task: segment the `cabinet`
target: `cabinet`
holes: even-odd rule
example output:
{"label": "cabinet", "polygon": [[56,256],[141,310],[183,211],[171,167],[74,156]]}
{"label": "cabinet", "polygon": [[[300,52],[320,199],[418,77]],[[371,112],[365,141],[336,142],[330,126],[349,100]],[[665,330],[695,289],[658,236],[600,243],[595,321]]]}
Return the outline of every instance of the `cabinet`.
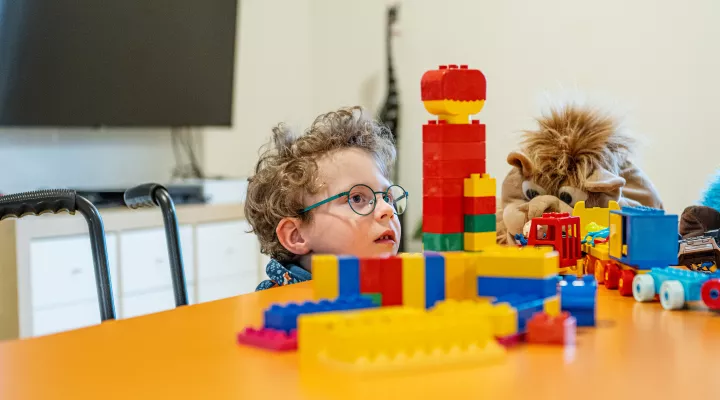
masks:
{"label": "cabinet", "polygon": [[[5,279],[0,282],[0,339],[38,336],[98,324],[100,319],[90,243],[84,218],[79,215],[44,215],[0,222],[0,273]],[[266,258],[260,256],[257,239],[244,218],[242,204],[177,206],[185,276],[190,305],[252,292],[263,277]],[[175,305],[165,233],[159,209],[132,210],[122,209],[99,210],[104,222],[114,302],[118,319],[130,318],[173,309]]]}

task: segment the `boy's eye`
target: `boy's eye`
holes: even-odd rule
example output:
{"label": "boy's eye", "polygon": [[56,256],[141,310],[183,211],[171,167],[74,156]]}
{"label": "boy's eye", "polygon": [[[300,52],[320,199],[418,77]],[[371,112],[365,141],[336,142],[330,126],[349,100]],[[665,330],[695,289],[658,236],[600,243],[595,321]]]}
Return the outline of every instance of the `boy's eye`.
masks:
{"label": "boy's eye", "polygon": [[354,205],[372,204],[373,199],[369,198],[367,194],[363,193],[351,193],[349,196],[349,201]]}

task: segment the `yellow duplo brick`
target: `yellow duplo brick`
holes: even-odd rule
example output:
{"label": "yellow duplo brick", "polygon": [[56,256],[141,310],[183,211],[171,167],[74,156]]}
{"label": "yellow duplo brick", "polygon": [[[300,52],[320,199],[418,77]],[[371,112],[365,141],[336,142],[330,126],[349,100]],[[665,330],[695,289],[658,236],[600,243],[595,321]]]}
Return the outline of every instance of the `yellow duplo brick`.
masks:
{"label": "yellow duplo brick", "polygon": [[620,208],[616,201],[610,201],[607,208],[596,207],[590,208],[586,208],[584,201],[578,201],[575,205],[573,209],[572,215],[580,218],[580,222],[581,238],[585,238],[588,232],[587,228],[589,224],[594,223],[605,227],[609,225],[610,210],[619,210]]}
{"label": "yellow duplo brick", "polygon": [[491,312],[491,319],[493,328],[492,332],[495,337],[502,337],[512,335],[517,333],[517,311],[507,303],[501,303],[494,306]]}
{"label": "yellow duplo brick", "polygon": [[413,253],[401,254],[402,264],[402,297],[404,306],[420,308],[424,309],[426,304],[425,293],[425,259],[423,254]]}
{"label": "yellow duplo brick", "polygon": [[486,249],[496,247],[497,245],[497,232],[482,232],[476,233],[464,232],[464,251],[482,251]]}
{"label": "yellow duplo brick", "polygon": [[445,298],[460,300],[467,298],[466,289],[466,275],[465,271],[470,260],[469,261],[468,253],[462,252],[444,252],[443,255],[445,262]]}
{"label": "yellow duplo brick", "polygon": [[551,316],[556,316],[560,315],[561,311],[561,304],[559,296],[552,296],[544,300],[543,308],[544,312]]}
{"label": "yellow duplo brick", "polygon": [[548,246],[530,247],[526,246],[521,248],[517,247],[503,247],[498,246],[488,249],[478,254],[478,261],[476,271],[477,276],[500,277],[527,278],[547,278],[558,275],[559,271],[559,254],[553,248]]}
{"label": "yellow duplo brick", "polygon": [[464,197],[491,197],[496,196],[496,179],[489,176],[491,175],[484,173],[486,174],[473,174],[468,178],[464,178]]}
{"label": "yellow duplo brick", "polygon": [[392,320],[401,322],[417,316],[424,313],[424,310],[397,306],[349,311],[306,314],[298,316],[298,350],[301,361],[304,365],[309,366],[316,364],[318,356],[326,349],[329,338],[336,329],[347,329],[352,330],[375,326],[382,321]]}
{"label": "yellow duplo brick", "polygon": [[336,299],[339,295],[339,263],[336,255],[314,255],[311,262],[312,268],[312,282],[314,298],[316,300],[328,299],[331,300]]}
{"label": "yellow duplo brick", "polygon": [[480,259],[478,255],[482,253],[466,253],[465,274],[464,299],[469,300],[478,299],[477,275],[476,270]]}

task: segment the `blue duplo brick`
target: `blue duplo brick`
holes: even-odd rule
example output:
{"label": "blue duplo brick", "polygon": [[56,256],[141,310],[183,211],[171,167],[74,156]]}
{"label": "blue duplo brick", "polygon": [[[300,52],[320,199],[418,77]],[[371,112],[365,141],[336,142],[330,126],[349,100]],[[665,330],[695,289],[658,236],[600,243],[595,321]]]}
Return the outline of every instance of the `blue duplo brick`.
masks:
{"label": "blue duplo brick", "polygon": [[316,302],[292,303],[284,305],[274,305],[265,311],[264,316],[264,327],[270,329],[280,330],[288,333],[292,330],[297,329],[297,320],[299,315],[326,312],[354,310],[379,307],[374,302],[372,298],[364,296],[350,296],[346,297],[340,297],[334,300],[321,300]]}
{"label": "blue duplo brick", "polygon": [[445,290],[445,262],[444,258],[441,254],[433,253],[425,253],[425,294],[426,308],[429,309],[433,307],[436,302],[444,300],[446,295]]}
{"label": "blue duplo brick", "polygon": [[545,298],[557,295],[558,281],[556,277],[552,277],[543,279],[523,278],[497,277],[492,277],[478,276],[478,295],[482,297],[496,297],[511,294],[519,294]]}
{"label": "blue duplo brick", "polygon": [[339,297],[356,296],[360,295],[360,267],[359,258],[352,256],[338,256],[339,280],[339,290],[338,288]]}

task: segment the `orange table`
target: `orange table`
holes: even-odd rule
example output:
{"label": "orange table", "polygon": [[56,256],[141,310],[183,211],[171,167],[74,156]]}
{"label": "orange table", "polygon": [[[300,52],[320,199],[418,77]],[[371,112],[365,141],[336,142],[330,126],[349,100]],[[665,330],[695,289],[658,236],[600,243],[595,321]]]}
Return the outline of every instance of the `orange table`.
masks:
{"label": "orange table", "polygon": [[523,344],[511,350],[503,364],[473,369],[385,379],[348,389],[344,383],[328,379],[324,388],[304,384],[298,371],[296,354],[278,354],[236,345],[235,334],[244,327],[261,322],[261,311],[271,303],[310,298],[310,283],[295,285],[131,319],[110,322],[97,326],[49,336],[0,344],[0,399],[205,399],[396,398],[405,398],[542,399],[707,399],[719,397],[717,365],[720,361],[720,316],[700,310],[666,312],[657,304],[642,304],[601,288],[599,292],[598,327],[580,329],[577,346],[563,348]]}

